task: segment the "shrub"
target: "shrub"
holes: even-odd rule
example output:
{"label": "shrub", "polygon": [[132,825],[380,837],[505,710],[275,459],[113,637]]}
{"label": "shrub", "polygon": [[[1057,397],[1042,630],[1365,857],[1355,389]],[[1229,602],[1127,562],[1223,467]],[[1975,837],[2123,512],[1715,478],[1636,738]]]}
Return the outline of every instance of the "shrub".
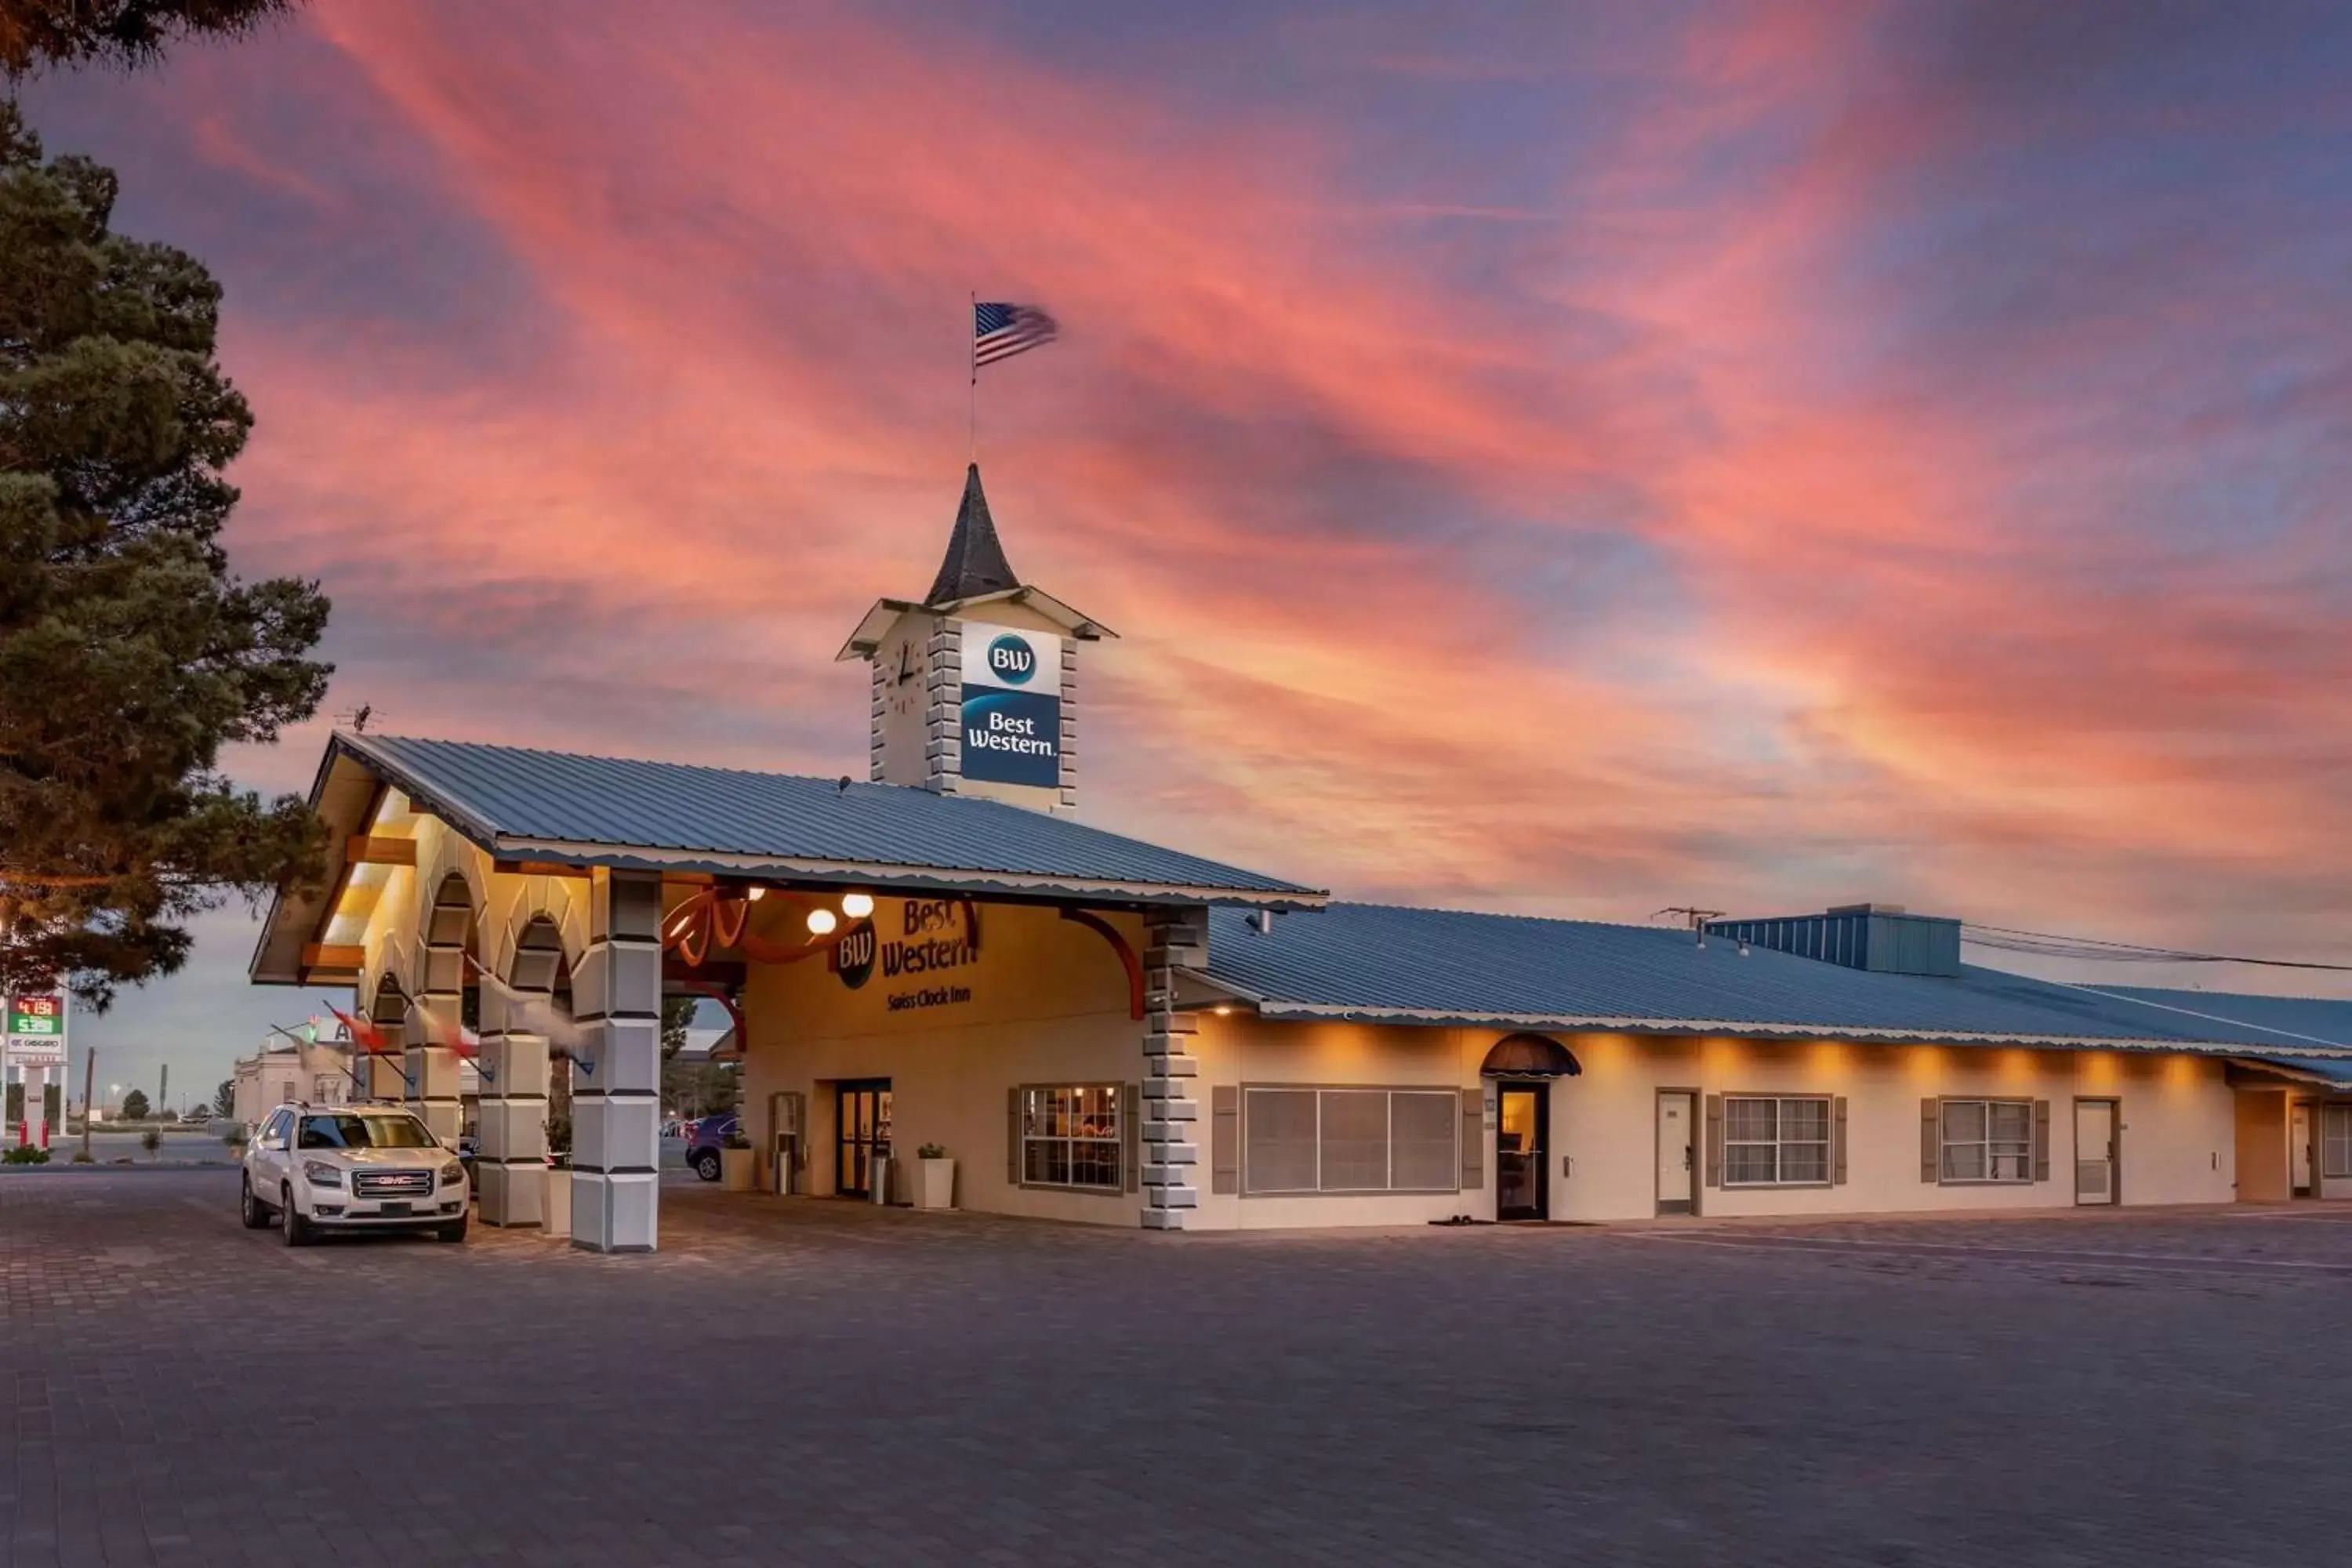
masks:
{"label": "shrub", "polygon": [[162,1141],[162,1134],[157,1129],[150,1128],[142,1133],[141,1143],[143,1150],[152,1154],[159,1151]]}
{"label": "shrub", "polygon": [[49,1163],[50,1156],[47,1150],[33,1145],[20,1145],[8,1149],[0,1155],[0,1163],[11,1165],[37,1165]]}
{"label": "shrub", "polygon": [[926,1142],[918,1149],[918,1157],[928,1160],[946,1158],[946,1152],[944,1147],[935,1142]]}

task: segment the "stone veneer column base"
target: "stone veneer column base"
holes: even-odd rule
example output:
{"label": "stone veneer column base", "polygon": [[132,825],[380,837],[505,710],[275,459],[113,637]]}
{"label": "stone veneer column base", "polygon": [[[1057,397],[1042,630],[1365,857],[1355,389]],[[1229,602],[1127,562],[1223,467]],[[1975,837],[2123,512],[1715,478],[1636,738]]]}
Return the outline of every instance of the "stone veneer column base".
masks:
{"label": "stone veneer column base", "polygon": [[1200,1195],[1193,1181],[1200,1155],[1196,1138],[1201,1105],[1192,1095],[1198,1078],[1198,1061],[1190,1055],[1198,1020],[1176,1009],[1175,972],[1202,966],[1206,961],[1206,920],[1203,909],[1154,911],[1146,915],[1147,943],[1144,954],[1146,1016],[1142,1047],[1151,1072],[1142,1084],[1143,1122],[1140,1131],[1142,1206],[1139,1222],[1146,1229],[1183,1230]]}

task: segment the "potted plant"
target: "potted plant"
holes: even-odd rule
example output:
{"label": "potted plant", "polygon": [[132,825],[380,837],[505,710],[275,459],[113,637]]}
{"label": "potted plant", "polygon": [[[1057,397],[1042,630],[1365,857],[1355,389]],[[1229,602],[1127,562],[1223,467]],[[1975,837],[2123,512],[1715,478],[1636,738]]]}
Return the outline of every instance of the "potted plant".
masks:
{"label": "potted plant", "polygon": [[953,1207],[955,1161],[937,1143],[926,1142],[918,1149],[919,1173],[915,1206],[924,1209],[949,1209]]}
{"label": "potted plant", "polygon": [[572,1130],[570,1117],[557,1114],[547,1121],[548,1167],[543,1201],[543,1229],[547,1234],[569,1238],[572,1233],[572,1190],[571,1169]]}
{"label": "potted plant", "polygon": [[750,1191],[754,1184],[753,1150],[739,1118],[722,1137],[720,1152],[722,1190],[738,1192]]}

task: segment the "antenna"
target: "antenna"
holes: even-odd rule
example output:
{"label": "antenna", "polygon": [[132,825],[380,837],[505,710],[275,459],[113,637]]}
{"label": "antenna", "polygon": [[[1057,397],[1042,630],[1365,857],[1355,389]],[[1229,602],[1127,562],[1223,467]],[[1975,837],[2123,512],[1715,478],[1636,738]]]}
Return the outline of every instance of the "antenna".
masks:
{"label": "antenna", "polygon": [[355,709],[337,711],[332,716],[333,723],[340,728],[347,728],[356,733],[363,733],[373,713],[373,704],[363,703]]}
{"label": "antenna", "polygon": [[1690,906],[1671,906],[1654,912],[1653,919],[1673,916],[1684,918],[1694,934],[1696,946],[1702,949],[1706,947],[1706,929],[1708,923],[1727,917],[1727,911]]}

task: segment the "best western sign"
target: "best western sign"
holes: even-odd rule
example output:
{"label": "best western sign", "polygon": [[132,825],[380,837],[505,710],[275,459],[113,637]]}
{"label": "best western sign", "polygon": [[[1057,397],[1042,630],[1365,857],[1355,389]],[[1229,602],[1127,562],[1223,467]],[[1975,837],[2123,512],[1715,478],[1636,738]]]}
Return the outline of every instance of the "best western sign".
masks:
{"label": "best western sign", "polygon": [[1060,725],[1061,637],[1054,635],[968,621],[961,627],[961,773],[967,779],[1054,788],[1060,783]]}

